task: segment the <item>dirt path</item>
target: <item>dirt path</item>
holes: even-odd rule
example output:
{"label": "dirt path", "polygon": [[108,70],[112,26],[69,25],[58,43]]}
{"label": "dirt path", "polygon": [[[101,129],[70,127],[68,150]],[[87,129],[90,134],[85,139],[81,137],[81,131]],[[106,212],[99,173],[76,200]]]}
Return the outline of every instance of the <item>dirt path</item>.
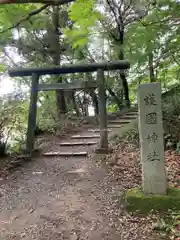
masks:
{"label": "dirt path", "polygon": [[[73,147],[77,152],[79,148],[81,151],[88,150],[90,156],[86,157],[72,157],[68,158],[62,157],[43,157],[34,159],[34,161],[29,163],[23,168],[18,169],[5,180],[0,179],[0,239],[6,240],[13,239],[17,240],[21,239],[28,240],[34,239],[38,240],[55,239],[83,240],[87,239],[92,240],[99,240],[103,239],[113,240],[128,239],[123,237],[118,225],[118,219],[121,212],[117,197],[119,186],[108,177],[107,170],[92,160],[94,145],[90,147],[85,146],[77,147]],[[59,138],[55,138],[48,151],[68,150],[72,147],[59,147]],[[93,134],[87,131],[80,134]]]}

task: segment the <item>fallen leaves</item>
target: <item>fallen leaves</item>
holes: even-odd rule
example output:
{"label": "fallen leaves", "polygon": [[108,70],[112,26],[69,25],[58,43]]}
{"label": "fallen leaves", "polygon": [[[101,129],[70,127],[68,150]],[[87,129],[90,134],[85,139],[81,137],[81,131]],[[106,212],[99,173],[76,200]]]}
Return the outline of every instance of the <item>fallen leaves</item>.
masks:
{"label": "fallen leaves", "polygon": [[169,185],[173,186],[174,187],[180,188],[180,155],[178,154],[174,151],[166,151],[165,154],[165,162],[168,175],[168,181]]}
{"label": "fallen leaves", "polygon": [[[116,173],[116,180],[120,182],[126,190],[127,189],[134,187],[141,184],[141,173],[140,154],[140,150],[134,145],[127,143],[129,142],[124,142],[120,144],[119,144],[114,151],[113,155],[111,155],[112,160],[110,160],[111,164],[113,165],[112,168]],[[165,164],[167,173],[168,183],[171,186],[180,188],[180,155],[173,151],[167,150],[169,151],[165,151]]]}
{"label": "fallen leaves", "polygon": [[[113,177],[118,183],[120,189],[125,190],[141,185],[141,174],[140,153],[139,148],[127,142],[121,142],[116,148],[113,153],[108,160],[111,164],[110,172]],[[136,214],[132,215],[128,215],[127,213],[119,219],[121,227],[122,235],[122,240],[129,239],[145,239],[161,239],[180,240],[179,236],[177,236],[177,232],[179,232],[180,224],[172,228],[174,232],[170,231],[167,239],[167,232],[160,231],[158,234],[158,238],[156,233],[153,233],[154,226],[160,224],[156,222],[158,218],[159,220],[159,215],[157,214],[152,215],[151,213],[146,216],[140,216]],[[180,187],[180,156],[174,151],[165,151],[165,164],[167,172],[168,184],[174,187]],[[156,236],[153,238],[153,234]],[[151,234],[152,238],[149,238]],[[166,225],[164,223],[163,227]]]}

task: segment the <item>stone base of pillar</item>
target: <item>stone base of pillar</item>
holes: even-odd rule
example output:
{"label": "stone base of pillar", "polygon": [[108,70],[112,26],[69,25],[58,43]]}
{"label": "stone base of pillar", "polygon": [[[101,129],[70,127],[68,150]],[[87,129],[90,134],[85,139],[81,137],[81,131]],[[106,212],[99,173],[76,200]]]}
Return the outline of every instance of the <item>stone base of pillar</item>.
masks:
{"label": "stone base of pillar", "polygon": [[107,154],[112,153],[113,149],[111,148],[99,148],[101,147],[95,149],[95,151],[96,154]]}
{"label": "stone base of pillar", "polygon": [[151,211],[154,210],[162,212],[167,212],[168,210],[169,209],[180,210],[180,189],[171,187],[167,188],[167,194],[162,195],[150,194],[149,195],[145,194],[144,193],[140,187],[135,187],[137,188],[130,189],[126,192],[125,199],[126,204],[126,209],[131,212],[135,212],[137,211],[140,213],[146,213],[146,214]]}
{"label": "stone base of pillar", "polygon": [[42,149],[34,149],[31,151],[30,151],[27,149],[22,149],[22,153],[24,157],[25,155],[27,158],[28,159],[34,157],[38,157],[42,155]]}

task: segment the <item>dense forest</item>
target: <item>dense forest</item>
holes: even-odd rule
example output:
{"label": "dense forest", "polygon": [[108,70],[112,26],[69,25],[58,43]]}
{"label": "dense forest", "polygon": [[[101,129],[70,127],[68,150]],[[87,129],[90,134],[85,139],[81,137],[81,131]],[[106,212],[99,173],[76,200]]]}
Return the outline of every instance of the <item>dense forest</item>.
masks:
{"label": "dense forest", "polygon": [[[107,108],[109,112],[114,112],[130,106],[136,103],[136,86],[140,83],[161,81],[163,92],[167,92],[173,86],[179,84],[180,68],[180,53],[179,49],[180,37],[180,2],[169,0],[136,1],[126,0],[121,1],[115,0],[77,0],[74,2],[63,5],[44,5],[36,3],[22,4],[9,4],[0,6],[0,52],[1,108],[0,127],[2,147],[7,144],[8,151],[16,151],[24,144],[29,100],[29,89],[31,82],[30,77],[12,78],[8,77],[8,69],[12,67],[22,67],[64,65],[78,63],[120,60],[129,60],[131,67],[127,72],[111,71],[105,74],[107,102]],[[38,116],[37,123],[38,127],[44,130],[55,130],[63,116],[79,118],[89,114],[84,106],[84,102],[88,102],[93,107],[93,111],[98,115],[98,98],[96,90],[86,89],[80,92],[70,91],[66,92],[60,91],[40,92],[38,100]],[[96,80],[96,75],[90,73],[82,74],[75,74],[63,75],[56,77],[41,77],[40,82],[49,83],[57,82],[70,83],[74,81],[87,81]]]}

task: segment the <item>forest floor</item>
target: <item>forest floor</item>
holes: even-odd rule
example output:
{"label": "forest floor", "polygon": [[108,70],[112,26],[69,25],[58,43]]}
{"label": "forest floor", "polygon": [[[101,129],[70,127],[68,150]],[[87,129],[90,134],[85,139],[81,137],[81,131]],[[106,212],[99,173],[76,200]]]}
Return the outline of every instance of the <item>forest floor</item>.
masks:
{"label": "forest floor", "polygon": [[[110,167],[108,158],[101,158],[94,154],[94,149],[97,145],[87,146],[60,147],[60,142],[67,141],[76,142],[69,138],[62,140],[56,136],[46,139],[43,149],[47,151],[68,151],[71,149],[78,151],[88,151],[88,157],[47,157],[43,156],[39,157],[19,168],[11,174],[0,179],[0,239],[5,240],[13,239],[18,240],[22,239],[27,240],[53,240],[57,239],[80,240],[137,240],[155,240],[165,239],[162,234],[157,233],[153,231],[152,226],[155,217],[154,215],[142,216],[134,216],[126,212],[124,206],[120,201],[120,197],[123,193],[125,189],[139,184],[140,180],[139,170],[137,168],[137,159],[138,153],[134,147],[127,145],[120,150],[121,155],[117,154],[117,150],[114,154],[117,164],[117,158],[121,160],[121,165],[115,164]],[[82,136],[94,134],[85,129],[79,133]],[[96,138],[90,140],[98,140]]]}

